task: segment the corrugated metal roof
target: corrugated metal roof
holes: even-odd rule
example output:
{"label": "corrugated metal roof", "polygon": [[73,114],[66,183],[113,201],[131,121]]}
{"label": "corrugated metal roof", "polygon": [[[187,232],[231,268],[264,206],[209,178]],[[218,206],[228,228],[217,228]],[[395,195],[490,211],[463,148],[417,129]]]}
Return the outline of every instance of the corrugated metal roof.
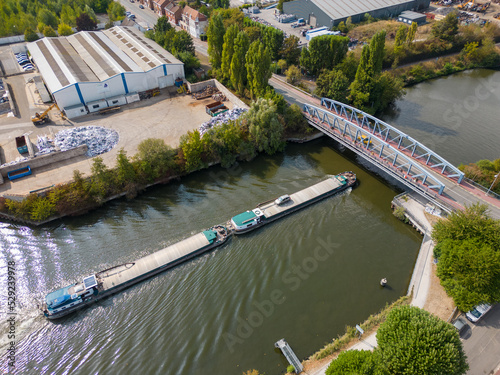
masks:
{"label": "corrugated metal roof", "polygon": [[397,5],[407,3],[413,0],[310,0],[334,20],[337,19],[346,18],[353,15],[362,14],[375,10],[385,8],[389,6]]}
{"label": "corrugated metal roof", "polygon": [[140,31],[133,27],[119,27],[117,26],[104,31],[107,37],[135,62],[139,66],[145,71],[149,70],[157,66],[164,64],[182,64],[182,62],[175,58],[175,57],[152,40],[146,38]]}
{"label": "corrugated metal roof", "polygon": [[122,72],[144,72],[163,64],[181,64],[183,63],[153,41],[148,39],[139,31],[132,27],[114,27],[103,32],[80,32],[67,37],[45,38],[28,44],[28,48],[50,91],[55,92],[68,85],[78,82],[99,82]]}

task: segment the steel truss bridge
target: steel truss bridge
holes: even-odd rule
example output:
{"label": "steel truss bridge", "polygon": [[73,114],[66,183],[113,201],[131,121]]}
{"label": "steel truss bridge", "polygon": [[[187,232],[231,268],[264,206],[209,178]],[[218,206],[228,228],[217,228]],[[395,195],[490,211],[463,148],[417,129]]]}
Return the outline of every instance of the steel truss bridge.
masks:
{"label": "steel truss bridge", "polygon": [[321,102],[322,108],[304,103],[304,112],[310,124],[316,128],[376,165],[407,186],[423,195],[435,195],[429,193],[429,189],[442,195],[445,185],[440,178],[448,178],[460,183],[464,177],[464,173],[440,156],[416,140],[392,126],[358,109],[334,100],[322,98]]}

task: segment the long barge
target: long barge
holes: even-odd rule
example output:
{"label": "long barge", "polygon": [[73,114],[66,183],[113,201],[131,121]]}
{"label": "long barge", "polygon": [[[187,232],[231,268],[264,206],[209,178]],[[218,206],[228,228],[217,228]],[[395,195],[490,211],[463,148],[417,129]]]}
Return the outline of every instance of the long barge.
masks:
{"label": "long barge", "polygon": [[215,226],[213,227],[133,262],[115,266],[84,278],[82,282],[73,284],[50,293],[46,296],[42,306],[42,311],[45,316],[50,319],[60,318],[97,301],[113,294],[175,266],[185,261],[223,244],[231,234],[225,226]]}
{"label": "long barge", "polygon": [[329,176],[327,179],[293,194],[284,196],[279,198],[275,201],[266,202],[257,206],[255,209],[244,212],[231,218],[227,226],[237,234],[246,233],[262,226],[325,198],[355,185],[356,181],[356,175],[352,172],[344,172],[337,175]]}

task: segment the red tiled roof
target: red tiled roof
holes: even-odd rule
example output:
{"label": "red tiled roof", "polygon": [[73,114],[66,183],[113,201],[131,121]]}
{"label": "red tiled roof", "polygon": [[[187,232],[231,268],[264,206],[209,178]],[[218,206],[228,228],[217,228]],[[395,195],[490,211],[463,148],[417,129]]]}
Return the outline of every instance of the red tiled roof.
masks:
{"label": "red tiled roof", "polygon": [[192,8],[188,6],[185,6],[183,10],[183,14],[187,15],[190,19],[194,20],[198,19],[199,21],[203,21],[207,20],[206,16],[203,14]]}

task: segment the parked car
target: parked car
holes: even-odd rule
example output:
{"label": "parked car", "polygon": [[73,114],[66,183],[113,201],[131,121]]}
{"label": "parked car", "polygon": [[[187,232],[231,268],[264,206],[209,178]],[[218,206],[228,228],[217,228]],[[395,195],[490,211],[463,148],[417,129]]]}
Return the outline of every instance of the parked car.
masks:
{"label": "parked car", "polygon": [[126,11],[125,15],[128,17],[131,13],[130,11]]}
{"label": "parked car", "polygon": [[144,9],[144,7],[141,3],[139,6],[140,9]]}
{"label": "parked car", "polygon": [[285,202],[290,201],[290,199],[289,195],[283,195],[281,196],[275,200],[275,204],[278,205],[284,204]]}
{"label": "parked car", "polygon": [[463,319],[459,317],[453,323],[453,325],[456,329],[458,331],[459,335],[466,329],[468,325],[467,324]]}
{"label": "parked car", "polygon": [[132,20],[136,18],[137,17],[133,14],[129,14],[127,17],[130,19],[132,19]]}
{"label": "parked car", "polygon": [[34,70],[34,66],[30,64],[27,64],[22,67],[24,71]]}
{"label": "parked car", "polygon": [[466,316],[468,320],[475,323],[484,317],[483,316],[493,307],[489,304],[484,303],[486,304],[481,304],[474,307],[473,309],[466,313]]}
{"label": "parked car", "polygon": [[25,60],[18,61],[19,65],[23,66],[24,65],[32,63],[30,61],[30,60],[27,59]]}

